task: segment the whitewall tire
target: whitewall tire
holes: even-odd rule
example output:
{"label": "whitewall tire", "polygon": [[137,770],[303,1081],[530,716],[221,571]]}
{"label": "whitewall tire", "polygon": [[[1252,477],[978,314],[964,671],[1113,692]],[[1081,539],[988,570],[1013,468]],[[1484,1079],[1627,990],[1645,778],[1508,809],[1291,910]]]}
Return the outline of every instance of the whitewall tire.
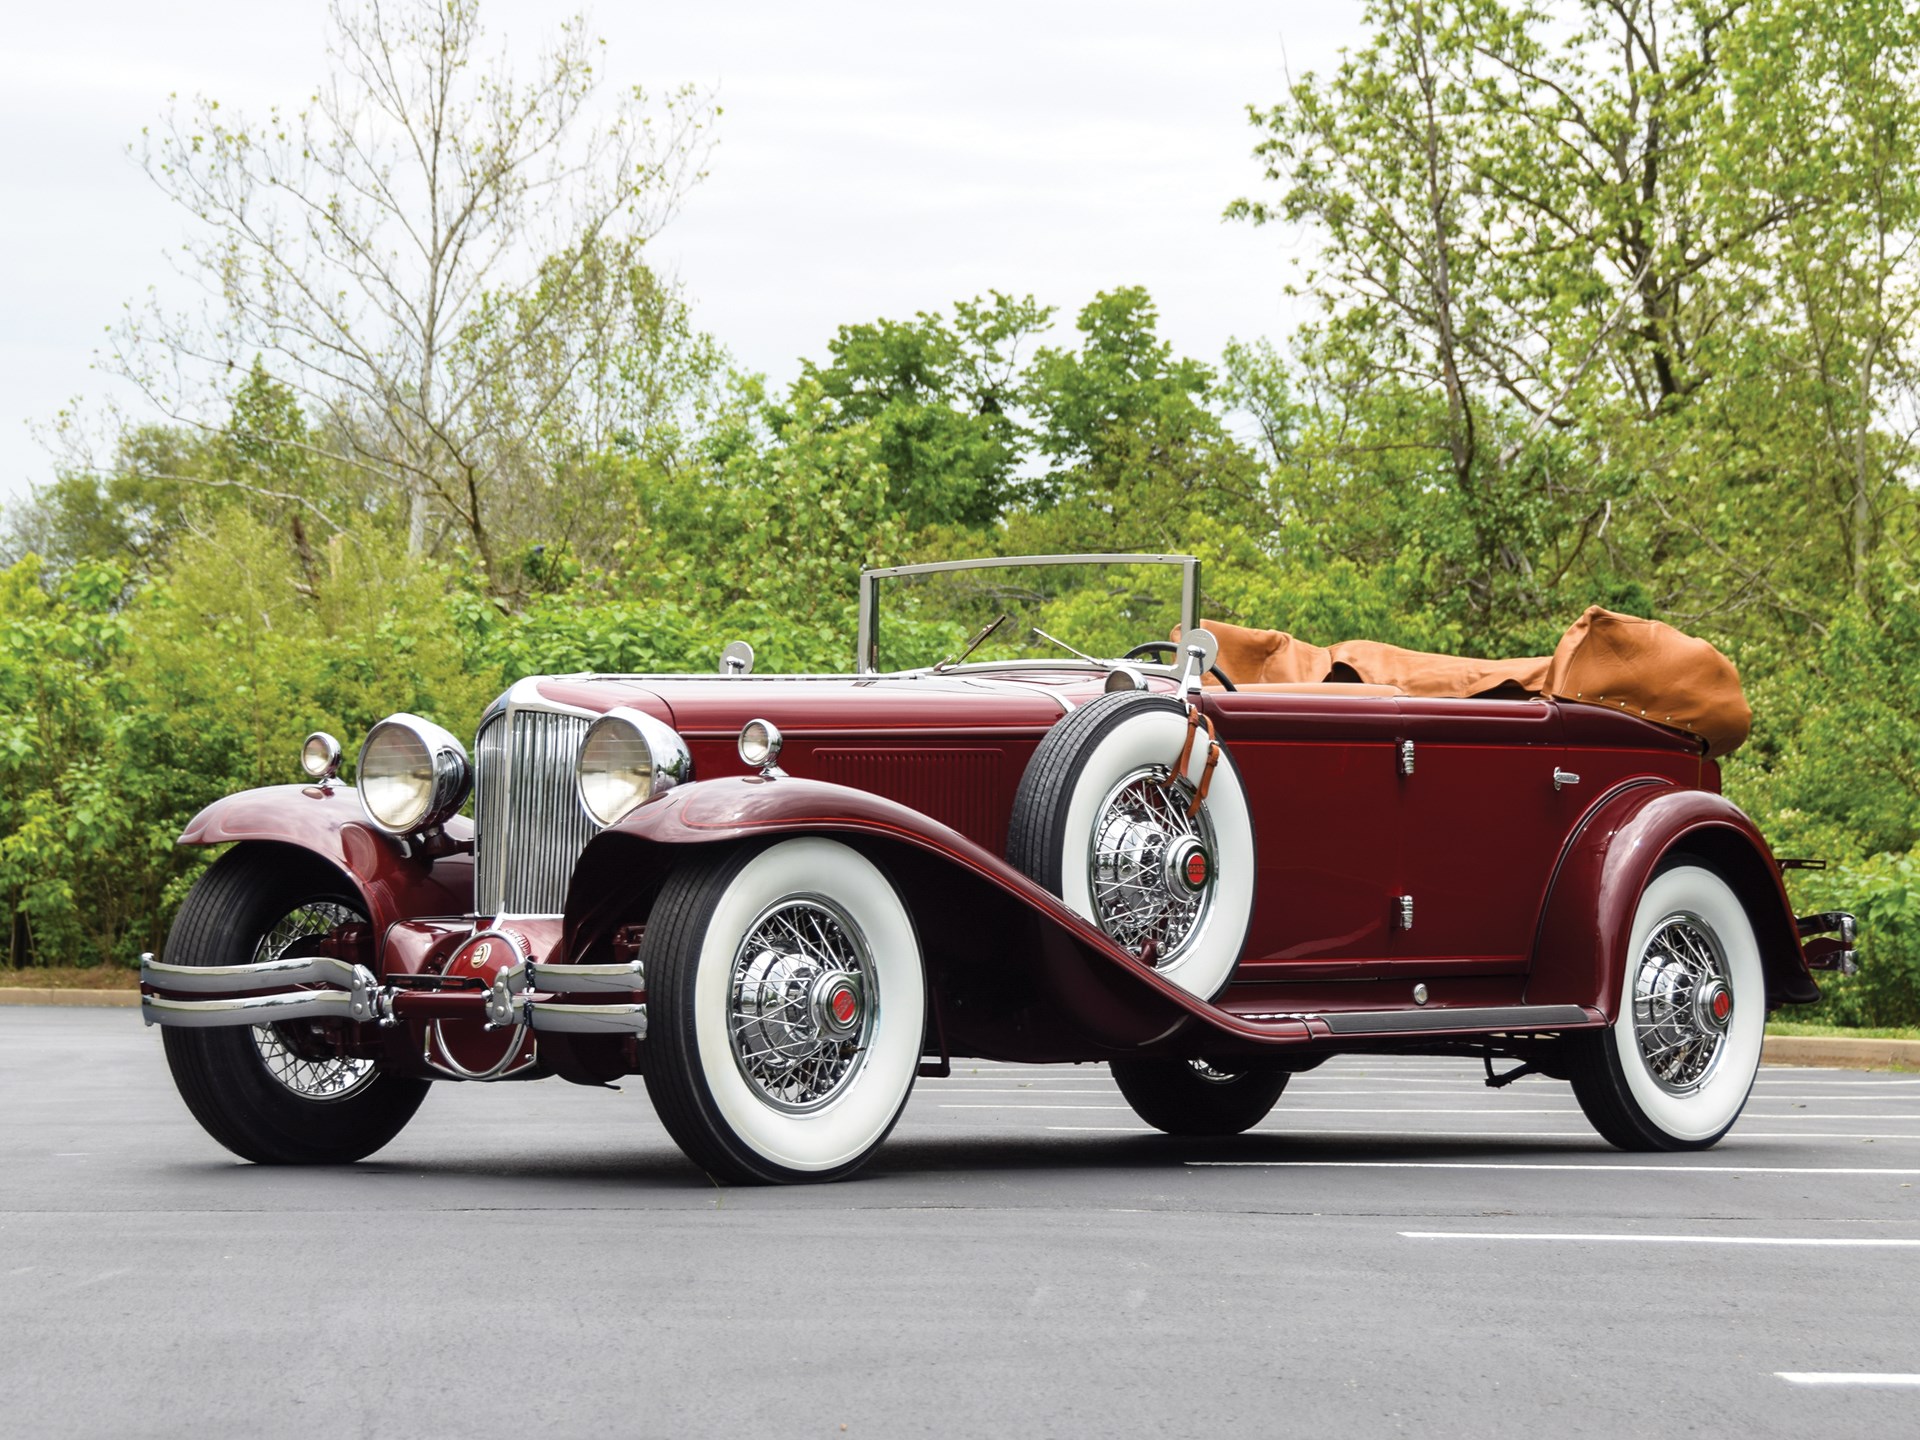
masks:
{"label": "whitewall tire", "polygon": [[1751,1091],[1759,1064],[1765,1025],[1766,987],[1759,945],[1746,909],[1730,886],[1710,869],[1683,863],[1662,871],[1648,884],[1637,905],[1629,939],[1615,1021],[1607,1030],[1575,1036],[1574,1089],[1584,1111],[1604,1137],[1620,1148],[1638,1150],[1704,1149],[1716,1143],[1737,1120]]}
{"label": "whitewall tire", "polygon": [[846,844],[814,836],[689,861],[671,875],[648,922],[644,950],[650,1022],[644,1078],[663,1123],[689,1157],[716,1178],[741,1183],[823,1180],[847,1175],[865,1161],[890,1132],[908,1098],[920,1061],[925,1012],[925,985],[919,946],[910,916],[884,872]]}
{"label": "whitewall tire", "polygon": [[[1188,739],[1187,706],[1171,697],[1119,692],[1092,701],[1058,723],[1035,750],[1015,798],[1009,832],[1009,861],[1132,953],[1149,956],[1159,974],[1195,995],[1210,999],[1227,985],[1245,943],[1255,899],[1255,839],[1245,792],[1231,757],[1222,746],[1203,804],[1193,816],[1186,814],[1204,777],[1209,747],[1204,727],[1197,734],[1181,776],[1171,774]],[[1196,853],[1203,857],[1198,870],[1188,871]]]}

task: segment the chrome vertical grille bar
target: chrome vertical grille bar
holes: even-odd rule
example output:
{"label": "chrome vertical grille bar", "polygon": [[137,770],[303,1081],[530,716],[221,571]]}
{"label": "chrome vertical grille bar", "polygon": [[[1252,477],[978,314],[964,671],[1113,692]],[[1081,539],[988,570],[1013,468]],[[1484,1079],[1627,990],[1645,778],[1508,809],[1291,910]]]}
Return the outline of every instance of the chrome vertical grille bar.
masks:
{"label": "chrome vertical grille bar", "polygon": [[476,826],[478,908],[485,914],[557,914],[562,910],[572,867],[597,828],[578,803],[574,781],[575,754],[590,722],[586,717],[510,705],[484,729],[477,745]]}

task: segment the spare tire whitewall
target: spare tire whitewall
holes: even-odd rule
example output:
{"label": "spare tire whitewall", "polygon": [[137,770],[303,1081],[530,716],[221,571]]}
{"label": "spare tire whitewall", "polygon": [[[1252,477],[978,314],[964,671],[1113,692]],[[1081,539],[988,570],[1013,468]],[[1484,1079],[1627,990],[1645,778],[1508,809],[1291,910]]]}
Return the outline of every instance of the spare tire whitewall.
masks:
{"label": "spare tire whitewall", "polygon": [[684,865],[670,878],[649,921],[644,951],[652,1022],[645,1080],[663,1122],[689,1156],[718,1178],[748,1182],[830,1179],[856,1169],[886,1137],[906,1103],[920,1062],[926,994],[920,949],[910,916],[887,876],[867,857],[838,841],[803,836]]}
{"label": "spare tire whitewall", "polygon": [[[1244,789],[1231,757],[1223,745],[1202,806],[1190,818],[1186,812],[1204,779],[1209,747],[1204,725],[1195,737],[1182,775],[1172,776],[1188,738],[1188,707],[1172,697],[1120,692],[1091,701],[1053,727],[1036,750],[1016,795],[1009,831],[1009,861],[1131,952],[1140,953],[1144,939],[1155,939],[1155,968],[1173,984],[1208,999],[1227,985],[1245,944],[1255,897],[1256,855],[1254,831]],[[1197,847],[1204,854],[1204,885],[1196,892],[1183,882],[1184,863]]]}

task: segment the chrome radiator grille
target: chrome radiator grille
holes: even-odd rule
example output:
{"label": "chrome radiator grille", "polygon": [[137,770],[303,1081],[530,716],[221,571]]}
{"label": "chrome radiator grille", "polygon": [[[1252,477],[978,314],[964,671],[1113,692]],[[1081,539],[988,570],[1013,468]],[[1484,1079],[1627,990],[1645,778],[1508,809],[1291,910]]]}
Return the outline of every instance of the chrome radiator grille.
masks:
{"label": "chrome radiator grille", "polygon": [[475,803],[476,865],[476,909],[482,914],[557,914],[562,911],[569,877],[581,852],[598,829],[582,809],[575,788],[575,757],[590,722],[579,716],[511,708],[487,724],[477,739]]}

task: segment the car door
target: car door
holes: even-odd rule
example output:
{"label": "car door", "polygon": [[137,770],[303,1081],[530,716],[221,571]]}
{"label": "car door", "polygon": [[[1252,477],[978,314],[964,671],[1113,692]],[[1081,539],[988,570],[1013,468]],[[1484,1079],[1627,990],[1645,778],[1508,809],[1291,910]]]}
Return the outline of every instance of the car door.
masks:
{"label": "car door", "polygon": [[1395,767],[1396,742],[1405,724],[1389,691],[1360,686],[1312,686],[1310,690],[1209,692],[1206,707],[1237,764],[1252,812],[1258,874],[1256,903],[1238,979],[1243,982],[1362,978],[1376,972],[1391,950],[1391,896],[1399,862],[1399,782]]}
{"label": "car door", "polygon": [[1384,974],[1519,974],[1526,968],[1545,890],[1564,842],[1581,813],[1583,792],[1567,777],[1559,707],[1545,700],[1404,699],[1397,702],[1410,752],[1404,758],[1397,810],[1400,834],[1395,929]]}

